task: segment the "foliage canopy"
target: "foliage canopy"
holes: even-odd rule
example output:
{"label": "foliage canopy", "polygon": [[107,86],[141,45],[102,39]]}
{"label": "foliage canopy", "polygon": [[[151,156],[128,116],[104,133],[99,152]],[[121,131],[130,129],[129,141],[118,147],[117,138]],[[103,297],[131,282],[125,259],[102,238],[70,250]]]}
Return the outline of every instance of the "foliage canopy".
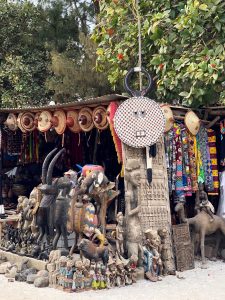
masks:
{"label": "foliage canopy", "polygon": [[[142,63],[155,77],[157,88],[156,93],[159,100],[171,102],[175,99],[180,101],[183,105],[193,106],[206,105],[220,101],[225,103],[225,94],[223,86],[225,82],[224,68],[225,64],[225,1],[219,0],[139,0],[139,13],[141,18],[142,52]],[[101,71],[109,70],[108,79],[115,86],[124,76],[129,68],[137,65],[138,57],[138,32],[137,23],[138,13],[135,0],[100,0],[99,23],[93,35],[93,39],[99,46],[97,50],[97,68]]]}

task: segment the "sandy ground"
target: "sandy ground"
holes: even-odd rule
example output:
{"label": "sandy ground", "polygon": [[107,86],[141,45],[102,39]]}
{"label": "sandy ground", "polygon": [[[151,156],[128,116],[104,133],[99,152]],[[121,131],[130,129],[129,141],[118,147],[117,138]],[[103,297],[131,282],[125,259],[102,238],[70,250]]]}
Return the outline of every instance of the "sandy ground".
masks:
{"label": "sandy ground", "polygon": [[168,276],[160,282],[154,283],[144,280],[137,283],[132,286],[100,291],[93,291],[69,294],[52,288],[36,288],[32,285],[18,282],[9,282],[4,276],[0,275],[0,300],[68,300],[72,299],[81,300],[126,300],[156,300],[160,299],[183,300],[218,300],[225,299],[225,263],[221,261],[213,262],[208,261],[208,269],[204,270],[200,268],[199,262],[196,262],[196,269],[179,273],[179,278],[175,276]]}

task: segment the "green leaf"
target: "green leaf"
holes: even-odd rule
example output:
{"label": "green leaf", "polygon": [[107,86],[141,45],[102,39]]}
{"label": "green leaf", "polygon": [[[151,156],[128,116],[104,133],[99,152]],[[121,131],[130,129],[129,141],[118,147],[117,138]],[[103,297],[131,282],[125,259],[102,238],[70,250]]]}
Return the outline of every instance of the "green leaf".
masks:
{"label": "green leaf", "polygon": [[223,52],[224,50],[224,46],[222,45],[218,45],[215,50],[215,55],[217,55]]}
{"label": "green leaf", "polygon": [[219,33],[221,30],[222,24],[220,22],[216,22],[215,25],[216,28]]}
{"label": "green leaf", "polygon": [[189,93],[184,91],[180,93],[179,92],[179,96],[184,97],[188,97]]}
{"label": "green leaf", "polygon": [[103,48],[99,48],[96,50],[96,54],[100,56],[101,56],[105,53],[104,52]]}
{"label": "green leaf", "polygon": [[161,58],[158,56],[154,57],[153,58],[150,62],[152,65],[157,66],[161,63]]}
{"label": "green leaf", "polygon": [[201,4],[200,6],[199,4],[199,9],[203,11],[208,11],[208,6],[205,4]]}

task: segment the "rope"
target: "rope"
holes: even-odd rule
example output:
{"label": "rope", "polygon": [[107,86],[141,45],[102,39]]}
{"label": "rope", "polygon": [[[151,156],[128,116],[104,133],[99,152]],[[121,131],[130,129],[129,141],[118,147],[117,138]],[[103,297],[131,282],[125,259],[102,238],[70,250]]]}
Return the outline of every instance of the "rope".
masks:
{"label": "rope", "polygon": [[141,34],[141,19],[139,9],[139,0],[136,0],[136,9],[137,13],[138,27],[138,57],[139,57],[138,62],[139,79],[139,84],[140,92],[142,89],[142,75],[141,71],[142,63],[142,51]]}

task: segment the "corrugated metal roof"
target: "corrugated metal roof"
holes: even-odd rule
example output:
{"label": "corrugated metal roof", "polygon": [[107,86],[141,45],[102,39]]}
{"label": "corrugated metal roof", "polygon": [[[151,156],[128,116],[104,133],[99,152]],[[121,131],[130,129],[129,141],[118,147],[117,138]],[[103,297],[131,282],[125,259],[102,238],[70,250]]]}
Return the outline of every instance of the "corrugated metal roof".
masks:
{"label": "corrugated metal roof", "polygon": [[53,105],[39,106],[32,107],[18,108],[0,108],[0,113],[19,112],[32,111],[34,112],[42,110],[49,110],[64,109],[68,110],[74,108],[78,109],[85,106],[93,106],[101,104],[106,106],[109,102],[114,101],[126,100],[128,97],[116,94],[111,94],[109,95],[105,95],[100,97],[84,99],[85,100],[71,102]]}

